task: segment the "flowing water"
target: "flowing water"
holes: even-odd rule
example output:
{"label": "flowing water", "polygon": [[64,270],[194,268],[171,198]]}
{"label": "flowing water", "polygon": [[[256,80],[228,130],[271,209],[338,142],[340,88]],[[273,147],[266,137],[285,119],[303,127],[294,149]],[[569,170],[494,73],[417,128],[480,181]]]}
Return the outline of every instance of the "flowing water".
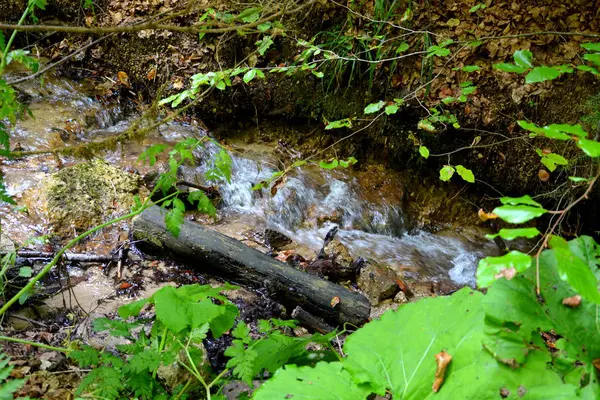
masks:
{"label": "flowing water", "polygon": [[[322,245],[324,236],[335,225],[339,226],[338,238],[348,249],[351,255],[387,265],[415,278],[430,280],[450,279],[462,285],[473,285],[475,268],[480,258],[497,251],[493,243],[481,241],[476,235],[448,230],[436,233],[411,229],[398,197],[375,193],[362,187],[354,170],[324,170],[310,165],[297,169],[288,176],[273,196],[269,190],[252,191],[252,185],[270,177],[280,161],[275,152],[277,144],[245,144],[232,140],[229,144],[233,161],[233,174],[230,182],[217,182],[222,198],[218,221],[213,228],[238,238],[246,238],[267,228],[277,230],[294,240],[297,251],[308,257],[315,255]],[[29,107],[36,118],[26,117],[15,127],[12,142],[27,150],[42,150],[69,144],[93,141],[119,134],[129,125],[130,120],[116,96],[106,96],[107,89],[61,79],[48,78],[42,88],[38,83],[26,83],[18,88],[29,98]],[[52,156],[37,156],[16,160],[4,160],[2,168],[9,191],[19,203],[27,205],[28,213],[11,211],[4,205],[0,210],[4,232],[14,241],[22,242],[29,237],[48,233],[48,221],[44,214],[44,204],[39,195],[42,183],[51,173],[80,161],[67,158],[59,160]],[[199,137],[207,133],[195,124],[170,123],[148,136],[143,143],[131,143],[106,152],[105,159],[111,164],[145,173],[150,169],[136,163],[137,158],[147,145],[157,143],[172,143],[190,136]],[[202,175],[211,165],[212,156],[217,150],[215,145],[210,144],[198,152],[199,166],[185,168],[184,179],[207,184]],[[98,251],[115,247],[118,235],[128,228],[125,223],[85,243],[83,250]]]}

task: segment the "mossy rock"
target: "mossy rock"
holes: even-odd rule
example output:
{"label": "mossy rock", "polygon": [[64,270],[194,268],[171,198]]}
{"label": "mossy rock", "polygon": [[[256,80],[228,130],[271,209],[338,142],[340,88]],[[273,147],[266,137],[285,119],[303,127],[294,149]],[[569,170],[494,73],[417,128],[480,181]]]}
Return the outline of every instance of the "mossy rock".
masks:
{"label": "mossy rock", "polygon": [[66,168],[52,175],[44,187],[47,213],[51,224],[55,233],[61,236],[72,236],[74,231],[80,232],[102,223],[129,210],[134,203],[133,196],[138,193],[141,183],[141,177],[128,173],[101,160],[95,160]]}

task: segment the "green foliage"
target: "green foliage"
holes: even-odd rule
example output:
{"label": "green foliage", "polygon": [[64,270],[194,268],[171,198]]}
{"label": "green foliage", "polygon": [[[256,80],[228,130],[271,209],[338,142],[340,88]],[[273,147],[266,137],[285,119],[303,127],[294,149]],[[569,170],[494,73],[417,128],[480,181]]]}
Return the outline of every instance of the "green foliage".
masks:
{"label": "green foliage", "polygon": [[343,128],[352,128],[352,119],[350,118],[345,118],[345,119],[334,121],[326,121],[325,131],[326,130],[336,129]]}
{"label": "green foliage", "polygon": [[477,271],[477,285],[481,288],[487,288],[496,280],[503,277],[512,277],[516,273],[523,272],[531,266],[532,257],[518,251],[512,251],[500,257],[487,257],[481,260],[480,260]]}
{"label": "green foliage", "polygon": [[347,160],[343,160],[333,159],[329,161],[320,161],[319,163],[319,167],[325,169],[334,169],[338,167],[348,168],[349,167],[357,163],[358,161],[357,159],[353,157],[349,157]]}
{"label": "green foliage", "polygon": [[428,148],[424,146],[420,145],[422,146],[419,146],[419,153],[422,157],[426,159],[428,158],[430,153]]}
{"label": "green foliage", "polygon": [[[324,399],[347,398],[365,399],[371,393],[382,395],[389,391],[394,398],[428,398],[453,399],[476,398],[542,398],[546,399],[585,398],[587,393],[597,393],[598,385],[591,361],[598,357],[598,336],[592,319],[586,318],[584,324],[578,317],[583,311],[563,306],[561,302],[568,292],[556,293],[557,275],[551,273],[544,285],[544,295],[551,296],[546,303],[538,303],[530,276],[498,281],[493,284],[486,295],[465,288],[448,297],[431,298],[403,306],[396,311],[388,311],[379,320],[371,322],[348,337],[344,345],[345,358],[338,362],[320,363],[314,368],[288,366],[278,371],[273,378],[262,386],[254,396],[258,399],[300,398],[314,396],[316,389],[321,389],[317,397]],[[452,356],[439,393],[433,393],[431,388],[436,372],[435,354],[443,351]],[[551,352],[541,340],[540,333],[552,330],[563,336],[557,346],[570,352]]]}
{"label": "green foliage", "polygon": [[568,165],[568,161],[560,155],[553,153],[543,153],[541,149],[536,149],[536,151],[541,158],[542,164],[546,166],[551,172],[557,169],[557,165]]}
{"label": "green foliage", "polygon": [[9,379],[11,371],[14,369],[14,366],[8,365],[10,360],[4,353],[0,353],[0,400],[11,400],[15,398],[14,393],[18,391],[25,383],[26,379]]}
{"label": "green foliage", "polygon": [[526,222],[545,214],[547,211],[538,203],[526,195],[519,198],[504,197],[500,199],[504,206],[497,207],[493,210],[493,214],[495,214],[500,218],[509,223],[518,224]]}
{"label": "green foliage", "polygon": [[489,234],[485,236],[489,239],[493,239],[497,237],[501,237],[502,239],[509,240],[513,240],[520,237],[531,238],[536,237],[542,233],[536,228],[522,228],[508,229],[504,228],[499,230],[498,234]]}
{"label": "green foliage", "polygon": [[451,165],[446,165],[441,168],[439,172],[439,176],[440,180],[445,181],[449,181],[456,171],[460,177],[464,180],[470,183],[474,183],[475,178],[471,170],[468,169],[461,165],[458,165],[455,167]]}
{"label": "green foliage", "polygon": [[[289,362],[303,356],[312,354],[305,349],[310,343],[326,345],[335,337],[335,332],[327,335],[315,334],[302,337],[290,337],[284,334],[280,329],[285,328],[277,324],[277,320],[267,321],[263,320],[258,323],[261,332],[258,337],[250,337],[250,329],[241,321],[232,332],[235,338],[224,354],[230,358],[227,364],[227,368],[233,368],[233,374],[240,379],[250,384],[255,377],[266,371],[272,374]],[[295,328],[295,324],[290,325],[285,321],[288,326]]]}

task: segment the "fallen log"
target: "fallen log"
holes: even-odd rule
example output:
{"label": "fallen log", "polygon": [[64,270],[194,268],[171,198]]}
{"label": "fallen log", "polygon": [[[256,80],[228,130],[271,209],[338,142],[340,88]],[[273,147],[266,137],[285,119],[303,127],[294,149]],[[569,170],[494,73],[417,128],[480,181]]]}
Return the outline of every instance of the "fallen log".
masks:
{"label": "fallen log", "polygon": [[[191,263],[204,271],[223,277],[231,282],[256,289],[266,287],[275,298],[291,310],[298,306],[313,314],[338,325],[348,322],[359,326],[368,320],[370,308],[368,300],[361,294],[349,291],[341,286],[292,267],[245,245],[239,241],[189,221],[183,223],[179,237],[175,238],[166,229],[164,218],[166,212],[155,205],[133,219],[132,235],[141,251],[162,255],[166,252],[177,258]],[[331,302],[335,298],[339,298],[339,303]]]}

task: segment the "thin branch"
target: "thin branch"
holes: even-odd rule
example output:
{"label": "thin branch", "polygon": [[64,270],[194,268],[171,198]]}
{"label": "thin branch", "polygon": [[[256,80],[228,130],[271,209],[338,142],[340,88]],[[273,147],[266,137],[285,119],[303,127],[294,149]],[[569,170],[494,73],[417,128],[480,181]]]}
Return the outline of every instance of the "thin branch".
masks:
{"label": "thin branch", "polygon": [[313,4],[318,0],[312,0],[291,10],[283,10],[279,12],[258,20],[254,22],[240,25],[230,25],[218,28],[209,28],[220,23],[211,22],[189,26],[166,25],[154,22],[137,25],[129,25],[121,26],[92,28],[77,26],[43,25],[20,25],[0,23],[0,30],[9,30],[27,32],[42,32],[49,31],[78,34],[92,34],[101,35],[113,33],[119,33],[136,32],[144,30],[165,30],[186,33],[223,33],[253,28],[282,16],[297,13]]}

